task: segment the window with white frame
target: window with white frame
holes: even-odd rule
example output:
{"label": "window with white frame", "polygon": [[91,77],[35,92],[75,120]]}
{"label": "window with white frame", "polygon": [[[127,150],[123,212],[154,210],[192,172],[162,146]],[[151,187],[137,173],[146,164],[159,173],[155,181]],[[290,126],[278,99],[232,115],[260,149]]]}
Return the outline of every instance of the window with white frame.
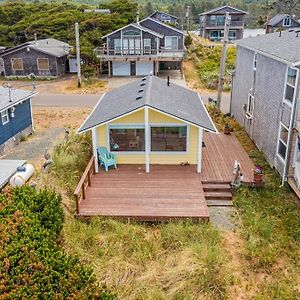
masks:
{"label": "window with white frame", "polygon": [[253,118],[254,104],[254,97],[253,95],[249,93],[248,97],[248,101],[247,105],[246,112],[247,117],[252,118]]}
{"label": "window with white frame", "polygon": [[170,50],[178,50],[178,37],[176,36],[166,36],[165,39],[165,49]]}
{"label": "window with white frame", "polygon": [[278,147],[277,152],[278,156],[284,160],[286,159],[287,150],[288,136],[289,131],[287,127],[284,124],[280,123],[280,129],[279,136]]}
{"label": "window with white frame", "polygon": [[286,27],[290,27],[291,25],[291,18],[292,17],[288,16],[284,18],[283,21],[283,26]]}
{"label": "window with white frame", "polygon": [[253,61],[253,69],[256,70],[257,66],[257,52],[254,52]]}
{"label": "window with white frame", "polygon": [[5,110],[1,112],[1,120],[3,125],[7,124],[9,121],[9,117],[8,110]]}
{"label": "window with white frame", "polygon": [[12,58],[11,61],[11,65],[13,70],[18,71],[24,70],[23,69],[23,59],[21,58]]}
{"label": "window with white frame", "polygon": [[114,49],[116,54],[122,53],[121,52],[121,39],[114,39]]}
{"label": "window with white frame", "polygon": [[298,70],[294,68],[288,67],[286,79],[285,93],[284,98],[287,102],[291,104],[293,103],[296,91],[296,82],[297,78]]}
{"label": "window with white frame", "polygon": [[144,53],[146,54],[150,54],[151,52],[151,39],[149,38],[145,38],[143,41]]}
{"label": "window with white frame", "polygon": [[49,62],[48,58],[37,58],[37,62],[38,70],[44,71],[48,71],[49,69]]}

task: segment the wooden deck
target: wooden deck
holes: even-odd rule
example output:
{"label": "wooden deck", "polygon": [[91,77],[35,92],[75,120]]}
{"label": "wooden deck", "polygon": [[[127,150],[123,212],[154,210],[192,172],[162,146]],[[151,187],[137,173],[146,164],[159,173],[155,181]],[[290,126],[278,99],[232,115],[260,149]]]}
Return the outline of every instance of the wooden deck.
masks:
{"label": "wooden deck", "polygon": [[107,174],[101,169],[98,174],[87,177],[90,184],[85,191],[85,199],[79,199],[77,216],[87,217],[96,215],[100,216],[147,221],[163,221],[181,218],[189,218],[195,221],[209,219],[209,214],[205,199],[202,182],[230,182],[232,178],[232,172],[234,160],[238,160],[241,164],[245,183],[253,183],[253,163],[234,135],[204,133],[204,139],[202,173],[198,174],[194,165],[189,166],[169,165],[151,165],[150,174],[146,174],[144,165],[119,165],[118,170],[111,169]]}

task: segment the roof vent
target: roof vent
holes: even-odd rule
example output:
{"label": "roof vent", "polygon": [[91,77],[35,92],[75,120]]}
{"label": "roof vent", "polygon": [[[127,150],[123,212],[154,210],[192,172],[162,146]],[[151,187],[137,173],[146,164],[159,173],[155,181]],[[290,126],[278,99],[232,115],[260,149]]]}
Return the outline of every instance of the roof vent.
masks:
{"label": "roof vent", "polygon": [[143,80],[141,81],[146,81],[148,79],[145,77],[141,79]]}
{"label": "roof vent", "polygon": [[300,30],[296,30],[298,31],[295,31],[296,35],[296,37],[299,37]]}
{"label": "roof vent", "polygon": [[288,32],[293,32],[295,30],[293,29],[289,29]]}
{"label": "roof vent", "polygon": [[140,86],[145,86],[147,84],[145,83],[141,83]]}
{"label": "roof vent", "polygon": [[135,98],[137,99],[135,100],[139,100],[143,98],[142,96],[139,96]]}
{"label": "roof vent", "polygon": [[141,89],[137,92],[141,93],[144,92],[144,91],[145,90]]}

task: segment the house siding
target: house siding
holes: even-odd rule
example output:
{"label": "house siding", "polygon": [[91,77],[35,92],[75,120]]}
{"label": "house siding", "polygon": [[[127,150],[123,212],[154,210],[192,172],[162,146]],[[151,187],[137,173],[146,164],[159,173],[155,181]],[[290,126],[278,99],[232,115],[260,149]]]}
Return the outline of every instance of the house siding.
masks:
{"label": "house siding", "polygon": [[[65,73],[66,69],[66,57],[57,58],[48,54],[26,47],[22,48],[2,56],[4,63],[5,72],[5,76],[28,76],[29,74],[33,74],[38,77],[59,76]],[[37,62],[37,58],[48,58],[49,62],[49,70],[38,70]],[[12,70],[11,58],[22,58],[23,62],[23,70]],[[29,51],[26,50],[29,49]]]}
{"label": "house siding", "polygon": [[28,99],[22,103],[15,106],[14,118],[11,118],[10,114],[9,116],[9,122],[4,125],[2,123],[0,119],[0,145],[4,144],[7,141],[11,138],[15,136],[22,131],[27,128],[31,126],[32,126],[32,120],[30,104],[30,100]]}
{"label": "house siding", "polygon": [[[198,129],[194,126],[187,125],[188,129],[188,142],[187,153],[181,154],[168,152],[164,153],[150,153],[150,164],[179,164],[182,162],[187,162],[187,161],[191,164],[197,164],[198,142]],[[117,162],[119,164],[145,164],[145,153],[135,153],[123,154],[120,152],[116,152]],[[153,110],[149,109],[149,123],[152,125],[157,124],[186,124],[178,120],[160,113]],[[117,120],[110,123],[110,125],[125,124],[144,124],[144,109],[143,109],[121,118]],[[108,139],[108,132],[107,125],[103,125],[98,127],[98,146],[106,146],[109,150]]]}
{"label": "house siding", "polygon": [[[287,117],[290,112],[288,107],[284,106],[282,102],[285,85],[286,65],[263,55],[258,54],[256,72],[253,69],[253,62],[254,52],[246,49],[239,46],[238,49],[236,69],[236,73],[233,85],[231,111],[238,122],[245,127],[245,129],[258,148],[263,152],[266,158],[271,165],[276,167],[276,168],[282,176],[284,166],[283,162],[276,156],[279,127],[280,121],[287,122]],[[254,96],[254,108],[253,119],[249,120],[245,118],[245,112],[243,106],[247,104],[250,88]]]}

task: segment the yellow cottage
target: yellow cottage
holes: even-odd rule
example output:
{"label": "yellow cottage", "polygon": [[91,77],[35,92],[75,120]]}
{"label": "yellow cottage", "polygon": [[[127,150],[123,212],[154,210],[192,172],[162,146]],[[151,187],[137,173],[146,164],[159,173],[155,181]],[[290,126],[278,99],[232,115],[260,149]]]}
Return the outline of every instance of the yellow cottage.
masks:
{"label": "yellow cottage", "polygon": [[97,151],[98,147],[105,147],[110,152],[115,154],[117,164],[145,164],[146,172],[150,172],[150,164],[171,164],[175,165],[188,164],[197,165],[197,172],[201,173],[202,149],[202,136],[203,130],[213,132],[217,131],[199,95],[193,91],[154,76],[149,75],[105,94],[79,129],[78,134],[91,130],[93,138],[93,150],[95,161],[95,171],[98,172],[99,166]]}

